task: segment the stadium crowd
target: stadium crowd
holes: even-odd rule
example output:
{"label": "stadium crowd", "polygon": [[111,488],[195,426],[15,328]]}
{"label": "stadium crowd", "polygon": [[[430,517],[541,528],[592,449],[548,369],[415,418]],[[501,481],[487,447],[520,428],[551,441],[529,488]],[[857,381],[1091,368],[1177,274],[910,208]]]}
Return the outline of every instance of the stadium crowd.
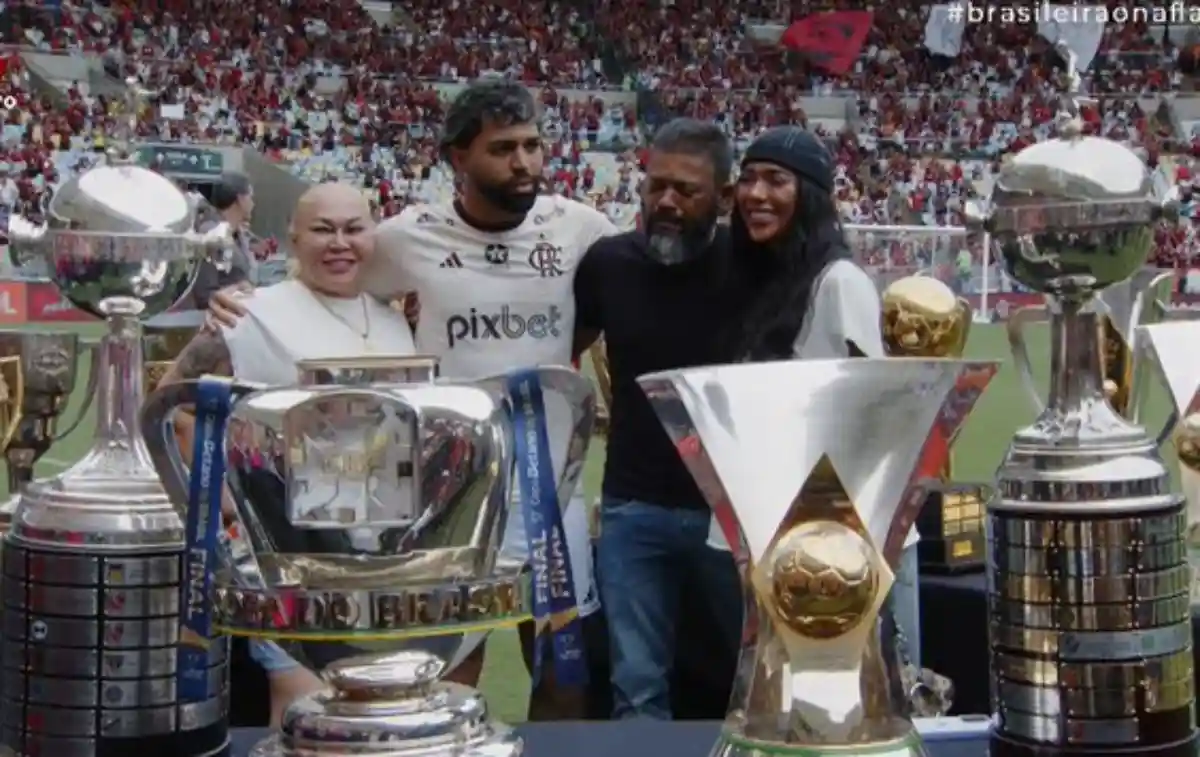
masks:
{"label": "stadium crowd", "polygon": [[[837,195],[845,221],[861,224],[959,226],[962,200],[984,189],[1004,155],[1051,134],[1061,70],[1046,41],[1029,25],[969,24],[958,59],[933,56],[920,45],[927,4],[902,0],[878,8],[858,62],[843,77],[825,73],[774,44],[755,44],[756,19],[779,18],[777,3],[715,5],[689,0],[644,4],[612,0],[584,9],[564,0],[535,3],[413,0],[397,5],[391,25],[379,26],[356,0],[209,0],[115,0],[53,7],[8,3],[0,29],[1,94],[15,96],[20,104],[7,112],[0,151],[0,206],[19,210],[92,161],[112,129],[117,109],[106,98],[72,86],[65,111],[29,90],[19,54],[22,49],[101,55],[107,70],[116,77],[136,76],[165,103],[183,105],[186,118],[166,121],[149,113],[139,122],[140,137],[161,141],[251,143],[304,178],[358,183],[385,217],[411,203],[451,195],[454,181],[438,163],[434,130],[444,105],[436,85],[493,73],[518,78],[541,89],[549,147],[548,186],[594,203],[626,228],[638,222],[636,196],[644,129],[632,107],[609,106],[595,94],[604,89],[640,90],[661,117],[696,115],[722,123],[740,149],[765,126],[802,123],[827,137],[838,158]],[[1110,25],[1086,81],[1099,102],[1084,109],[1089,131],[1128,143],[1186,187],[1192,183],[1200,142],[1180,143],[1157,113],[1144,113],[1136,98],[1174,90],[1180,83],[1169,62],[1177,52],[1162,31],[1131,24]],[[809,118],[800,103],[803,96],[853,94],[845,125]],[[1200,251],[1191,232],[1163,230],[1161,265],[1180,265]],[[917,265],[926,245],[899,244],[887,250],[870,249],[880,265]],[[837,4],[797,0],[789,6],[793,19]],[[321,77],[343,77],[345,88],[328,93]]]}

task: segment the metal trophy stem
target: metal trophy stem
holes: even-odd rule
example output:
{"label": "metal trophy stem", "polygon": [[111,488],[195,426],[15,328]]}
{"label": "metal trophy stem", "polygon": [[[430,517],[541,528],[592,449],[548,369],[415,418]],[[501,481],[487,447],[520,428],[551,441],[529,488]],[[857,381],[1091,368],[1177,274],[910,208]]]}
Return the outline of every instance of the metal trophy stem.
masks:
{"label": "metal trophy stem", "polygon": [[139,430],[139,412],[144,399],[144,364],[142,348],[142,326],[137,317],[141,308],[139,302],[118,300],[110,305],[106,332],[98,344],[95,358],[98,362],[97,381],[96,427],[93,444],[84,457],[60,476],[65,480],[86,480],[89,487],[99,491],[110,485],[118,486],[121,492],[128,492],[131,483],[150,492],[161,492],[161,486]]}

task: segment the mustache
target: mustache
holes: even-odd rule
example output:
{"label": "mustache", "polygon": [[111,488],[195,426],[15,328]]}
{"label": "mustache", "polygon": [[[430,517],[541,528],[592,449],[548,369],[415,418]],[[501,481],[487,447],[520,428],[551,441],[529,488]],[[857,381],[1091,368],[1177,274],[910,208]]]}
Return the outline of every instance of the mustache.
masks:
{"label": "mustache", "polygon": [[505,183],[505,190],[512,192],[526,192],[522,189],[518,189],[518,186],[525,183],[532,182],[533,186],[533,192],[540,192],[545,184],[543,177],[528,175],[523,175],[512,179]]}

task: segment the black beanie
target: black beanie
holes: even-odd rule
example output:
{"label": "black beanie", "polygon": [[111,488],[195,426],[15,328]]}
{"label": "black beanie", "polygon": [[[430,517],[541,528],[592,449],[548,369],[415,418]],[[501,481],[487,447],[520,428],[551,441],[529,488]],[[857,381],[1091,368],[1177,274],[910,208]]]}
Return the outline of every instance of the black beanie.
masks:
{"label": "black beanie", "polygon": [[821,141],[807,130],[793,126],[783,126],[769,129],[752,142],[745,152],[742,164],[757,161],[769,162],[789,170],[827,191],[832,191],[834,180],[833,160],[829,151]]}

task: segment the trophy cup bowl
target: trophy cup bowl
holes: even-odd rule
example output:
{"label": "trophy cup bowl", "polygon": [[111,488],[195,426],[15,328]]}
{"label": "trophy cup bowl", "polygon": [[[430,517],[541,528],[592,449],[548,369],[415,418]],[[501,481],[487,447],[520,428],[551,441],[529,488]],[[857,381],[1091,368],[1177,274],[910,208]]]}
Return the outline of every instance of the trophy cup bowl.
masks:
{"label": "trophy cup bowl", "polygon": [[1183,498],[1171,491],[1171,479],[1154,439],[1112,405],[1105,386],[1104,314],[1086,306],[1098,291],[1121,284],[1143,266],[1152,247],[1152,224],[1167,208],[1142,159],[1123,145],[1083,135],[1077,105],[1067,99],[1060,125],[1062,138],[1042,142],[1018,153],[1001,169],[987,213],[976,205],[967,218],[992,233],[994,250],[1012,277],[1027,287],[1050,295],[1050,391],[1034,424],[1017,432],[997,473],[995,493],[988,505],[990,650],[997,715],[989,746],[992,757],[1141,755],[1163,757],[1196,753],[1190,597]]}
{"label": "trophy cup bowl", "polygon": [[96,347],[97,428],[92,448],[79,462],[54,478],[28,483],[17,505],[3,549],[3,601],[0,747],[20,754],[167,753],[190,757],[219,755],[228,749],[226,641],[214,640],[206,654],[207,695],[184,703],[176,694],[184,524],[183,515],[166,498],[137,429],[143,378],[141,320],[167,310],[190,284],[198,259],[227,245],[228,228],[220,227],[205,235],[192,232],[197,203],[162,176],[134,165],[115,148],[109,163],[68,180],[49,201],[42,224],[17,215],[10,218],[7,237],[16,263],[46,269],[65,297],[82,310],[106,320],[107,332]]}
{"label": "trophy cup bowl", "polygon": [[926,753],[909,717],[898,670],[889,670],[878,621],[909,531],[924,501],[917,475],[919,462],[947,449],[951,438],[996,370],[995,362],[907,359],[846,359],[778,362],[684,369],[646,375],[637,379],[719,520],[731,519],[738,525],[734,550],[750,555],[744,574],[748,600],[747,625],[757,629],[755,644],[743,651],[731,707],[712,757],[922,755]]}
{"label": "trophy cup bowl", "polygon": [[[528,620],[538,579],[521,564],[500,561],[497,555],[508,512],[514,440],[504,376],[472,384],[432,383],[437,363],[430,358],[365,358],[307,361],[299,366],[310,386],[267,388],[234,382],[225,453],[235,524],[245,543],[241,556],[221,555],[215,579],[214,614],[221,633],[280,641],[322,672],[330,691],[297,701],[286,711],[281,733],[254,747],[255,757],[332,757],[369,742],[376,757],[461,755],[516,757],[524,747],[511,730],[488,722],[486,704],[475,690],[438,680],[465,658],[489,630]],[[171,498],[187,501],[190,476],[171,438],[170,419],[178,408],[196,403],[201,382],[188,381],[161,387],[145,404],[141,428]],[[567,368],[537,369],[547,400],[568,405],[572,430],[558,487],[564,505],[582,469],[595,408],[590,382]],[[421,380],[403,384],[391,381],[405,374]],[[381,378],[384,383],[352,383]]]}

